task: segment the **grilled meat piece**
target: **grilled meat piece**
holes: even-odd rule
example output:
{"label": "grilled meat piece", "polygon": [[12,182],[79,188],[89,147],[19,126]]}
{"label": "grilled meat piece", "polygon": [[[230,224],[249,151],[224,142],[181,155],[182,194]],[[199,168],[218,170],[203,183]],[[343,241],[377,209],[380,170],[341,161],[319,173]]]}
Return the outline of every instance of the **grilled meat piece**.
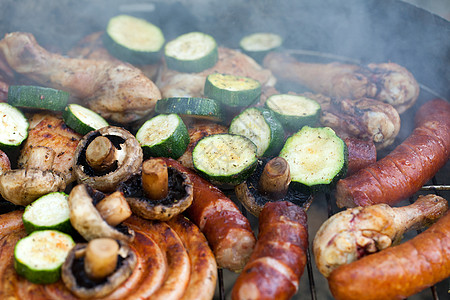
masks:
{"label": "grilled meat piece", "polygon": [[138,120],[152,112],[157,100],[161,98],[161,94],[155,84],[136,67],[119,61],[110,61],[68,58],[61,55],[49,52],[39,45],[32,34],[17,32],[6,34],[0,42],[0,54],[11,68],[15,71],[43,85],[70,92],[73,97],[81,99],[89,107],[107,119],[124,124]]}
{"label": "grilled meat piece", "polygon": [[395,107],[400,114],[404,112],[414,104],[418,97],[420,88],[417,82],[411,73],[403,67],[394,63],[369,64],[366,66],[338,63],[321,64],[315,63],[308,63],[297,61],[294,57],[277,52],[273,52],[266,55],[263,65],[274,73],[277,77],[296,82],[316,93],[320,93],[331,97],[357,99],[364,98],[372,98],[390,104]]}
{"label": "grilled meat piece", "polygon": [[304,96],[314,99],[320,103],[322,110],[320,121],[323,126],[332,127],[341,138],[351,137],[363,140],[372,140],[377,149],[382,149],[392,144],[399,132],[401,124],[400,116],[394,107],[388,104],[373,99],[363,98],[354,100],[350,99],[340,99],[332,98],[321,95],[316,95],[309,93],[305,93]]}
{"label": "grilled meat piece", "polygon": [[187,96],[192,97],[201,97],[203,94],[203,90],[206,78],[209,74],[216,73],[220,73],[229,74],[237,76],[244,76],[252,78],[260,82],[263,90],[263,95],[265,90],[273,88],[276,82],[275,78],[269,70],[263,68],[250,57],[236,50],[222,47],[218,47],[219,57],[216,65],[199,73],[183,73],[169,69],[163,66],[156,82],[157,86],[159,87],[163,97]]}
{"label": "grilled meat piece", "polygon": [[315,237],[313,244],[313,249],[317,266],[320,272],[327,278],[334,269],[342,265],[350,263],[367,255],[384,249],[399,242],[406,231],[413,229],[420,229],[437,221],[448,210],[448,203],[444,198],[434,195],[420,196],[415,203],[407,206],[393,208],[386,204],[380,204],[364,207],[349,208],[334,215],[322,224]]}
{"label": "grilled meat piece", "polygon": [[29,117],[30,126],[27,140],[25,142],[21,150],[18,160],[18,164],[19,168],[26,168],[32,147],[43,146],[53,149],[56,154],[53,164],[53,170],[65,176],[67,185],[75,180],[73,173],[73,159],[76,148],[82,136],[66,126],[61,117],[57,114],[48,112],[49,113],[38,113]]}

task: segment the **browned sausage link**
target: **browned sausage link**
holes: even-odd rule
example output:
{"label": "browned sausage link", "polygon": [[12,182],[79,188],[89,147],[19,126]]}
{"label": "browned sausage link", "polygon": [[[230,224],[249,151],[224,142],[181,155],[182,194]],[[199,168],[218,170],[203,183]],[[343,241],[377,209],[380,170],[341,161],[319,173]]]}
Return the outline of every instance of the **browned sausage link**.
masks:
{"label": "browned sausage link", "polygon": [[211,299],[213,298],[216,285],[217,275],[217,266],[216,261],[204,235],[200,232],[199,228],[182,215],[178,215],[167,222],[172,229],[176,232],[182,241],[189,255],[191,263],[191,271],[188,285],[184,294],[181,300],[194,300]]}
{"label": "browned sausage link", "polygon": [[224,195],[222,191],[189,169],[183,166],[175,160],[168,158],[164,158],[168,166],[174,167],[180,171],[185,172],[189,177],[194,187],[193,201],[190,207],[186,210],[186,214],[191,221],[199,227],[206,237],[216,258],[219,267],[229,269],[233,271],[241,271],[253,250],[256,240],[248,220],[241,212],[234,202]]}
{"label": "browned sausage link", "polygon": [[379,203],[394,205],[417,192],[421,186],[431,179],[446,163],[450,156],[450,103],[440,99],[434,99],[423,104],[416,114],[416,127],[409,137],[384,158],[337,183],[336,192],[337,203],[339,207],[364,206]]}
{"label": "browned sausage link", "polygon": [[408,241],[404,243],[365,257],[348,265],[343,265],[331,273],[328,281],[331,292],[335,298],[348,300],[357,299],[404,299],[441,281],[450,276],[450,213],[448,212],[441,219],[427,230]]}
{"label": "browned sausage link", "polygon": [[9,234],[13,232],[24,228],[22,220],[23,210],[18,210],[4,214],[0,214],[0,238]]}
{"label": "browned sausage link", "polygon": [[308,243],[307,219],[305,211],[301,208],[287,201],[281,201],[277,202],[270,202],[265,205],[259,217],[259,229],[258,240],[250,259],[237,279],[232,291],[232,300],[244,299],[248,300],[255,299],[290,299],[296,292],[298,288],[298,283],[302,275],[307,261],[306,254]]}
{"label": "browned sausage link", "polygon": [[371,164],[376,162],[377,156],[376,147],[372,140],[364,140],[348,137],[344,140],[347,146],[348,150],[348,166],[347,175],[349,176],[355,173],[361,169]]}

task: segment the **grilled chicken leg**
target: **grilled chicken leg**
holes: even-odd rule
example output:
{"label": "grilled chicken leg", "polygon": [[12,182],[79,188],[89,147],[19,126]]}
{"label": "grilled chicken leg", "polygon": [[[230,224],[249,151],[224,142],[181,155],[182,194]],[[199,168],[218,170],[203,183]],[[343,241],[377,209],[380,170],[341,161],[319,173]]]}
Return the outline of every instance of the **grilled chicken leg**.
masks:
{"label": "grilled chicken leg", "polygon": [[320,121],[321,125],[331,127],[342,138],[351,137],[369,141],[373,141],[377,149],[385,148],[393,143],[400,130],[401,124],[401,120],[399,114],[393,106],[376,100],[367,98],[355,99],[340,99],[332,98],[318,94],[304,93],[304,96],[314,99],[320,103],[322,111]]}
{"label": "grilled chicken leg", "polygon": [[276,52],[272,52],[267,55],[264,60],[264,66],[272,71],[277,77],[299,83],[315,93],[320,93],[331,97],[357,99],[364,98],[372,98],[390,104],[395,107],[400,114],[404,112],[414,104],[418,97],[419,93],[419,85],[411,73],[403,67],[394,63],[369,64],[366,66],[338,63],[321,64],[315,63],[306,63],[298,61],[293,57],[288,55]]}
{"label": "grilled chicken leg", "polygon": [[438,220],[448,210],[448,203],[444,198],[434,195],[420,196],[416,202],[407,206],[393,208],[385,204],[380,204],[364,207],[351,208],[334,215],[322,224],[313,241],[313,250],[317,266],[320,272],[326,277],[335,269],[342,265],[347,264],[369,254],[379,251],[399,242],[405,232],[412,229],[418,229],[431,224]]}
{"label": "grilled chicken leg", "polygon": [[80,98],[89,107],[107,119],[124,124],[138,120],[152,112],[157,100],[161,98],[160,92],[156,85],[139,70],[131,65],[117,61],[109,61],[69,58],[56,54],[48,52],[38,44],[33,35],[28,33],[14,32],[6,35],[0,42],[0,57],[4,58],[9,66],[15,71],[41,84],[70,92],[73,97]]}

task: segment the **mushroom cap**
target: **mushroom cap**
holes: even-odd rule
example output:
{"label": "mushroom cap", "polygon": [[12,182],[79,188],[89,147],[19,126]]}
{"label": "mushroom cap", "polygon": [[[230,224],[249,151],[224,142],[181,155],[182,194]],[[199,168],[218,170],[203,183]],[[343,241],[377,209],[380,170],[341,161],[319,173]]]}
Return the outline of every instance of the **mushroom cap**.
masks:
{"label": "mushroom cap", "polygon": [[235,193],[237,198],[250,213],[255,216],[258,217],[262,209],[267,202],[282,201],[289,201],[307,210],[313,200],[313,196],[309,194],[304,194],[296,190],[289,186],[286,196],[282,199],[276,200],[271,199],[262,194],[258,189],[258,184],[265,165],[270,159],[269,158],[258,160],[257,167],[250,177],[244,182],[235,187]]}
{"label": "mushroom cap", "polygon": [[81,298],[94,298],[106,296],[112,292],[128,278],[132,273],[137,263],[137,256],[126,244],[119,240],[120,249],[119,250],[119,260],[115,271],[102,280],[98,282],[93,281],[89,279],[84,270],[84,255],[87,244],[77,244],[69,253],[62,267],[62,279],[65,285],[72,293]]}
{"label": "mushroom cap", "polygon": [[141,175],[136,175],[120,185],[119,190],[122,191],[128,202],[133,213],[145,219],[166,221],[181,213],[189,207],[193,200],[193,186],[188,176],[184,173],[172,167],[168,167],[167,169],[169,177],[169,193],[165,198],[158,200],[154,200],[146,198],[142,188]]}
{"label": "mushroom cap", "polygon": [[[75,152],[74,170],[78,183],[84,183],[95,189],[105,192],[110,192],[115,190],[118,184],[126,180],[134,174],[139,173],[143,159],[143,154],[141,146],[135,137],[128,131],[120,127],[112,126],[107,126],[91,132],[85,135],[79,143]],[[97,172],[90,167],[86,160],[86,150],[90,143],[98,136],[105,136],[110,140],[118,152],[116,165],[112,171]]]}
{"label": "mushroom cap", "polygon": [[41,196],[52,192],[63,191],[66,186],[66,181],[63,175],[53,171],[47,170],[43,170],[31,168],[32,169],[19,169],[9,170],[0,176],[0,193],[4,199],[18,205],[26,206]]}
{"label": "mushroom cap", "polygon": [[108,237],[113,239],[126,241],[129,242],[134,239],[134,231],[125,227],[127,231],[123,232],[117,226],[115,227],[110,226],[101,216],[99,212],[95,207],[93,201],[95,196],[100,200],[106,196],[98,191],[96,192],[88,186],[83,184],[79,184],[73,188],[68,197],[70,212],[70,220],[72,225],[85,240],[89,241],[96,238]]}

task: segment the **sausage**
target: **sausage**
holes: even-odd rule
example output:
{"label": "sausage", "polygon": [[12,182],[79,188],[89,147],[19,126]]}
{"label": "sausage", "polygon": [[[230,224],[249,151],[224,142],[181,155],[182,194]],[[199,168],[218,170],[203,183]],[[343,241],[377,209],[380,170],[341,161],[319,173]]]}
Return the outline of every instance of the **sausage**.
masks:
{"label": "sausage", "polygon": [[217,276],[217,265],[213,253],[209,247],[206,239],[197,226],[196,226],[182,215],[178,215],[167,222],[172,229],[178,234],[188,252],[191,263],[191,271],[188,285],[181,299],[184,300],[190,300],[212,299],[215,291]]}
{"label": "sausage", "polygon": [[229,269],[236,272],[242,270],[254,248],[256,241],[255,237],[248,220],[241,212],[235,203],[230,199],[219,189],[198,175],[193,171],[183,166],[178,162],[169,158],[163,158],[167,165],[187,174],[191,181],[194,187],[192,204],[185,212],[188,218],[199,227],[207,239],[214,254],[219,267]]}
{"label": "sausage", "polygon": [[355,138],[348,137],[343,140],[347,146],[348,150],[348,164],[347,177],[355,173],[361,169],[371,164],[376,162],[377,157],[376,146],[372,140],[363,140]]}
{"label": "sausage", "polygon": [[444,166],[450,157],[450,103],[441,99],[434,99],[423,104],[416,113],[415,120],[416,127],[410,136],[385,157],[373,164],[344,179],[339,180],[336,187],[337,206],[344,207],[365,206],[380,203],[394,205],[414,194]]}
{"label": "sausage", "polygon": [[244,299],[248,300],[255,299],[290,299],[297,291],[300,278],[302,276],[307,260],[306,252],[308,247],[308,239],[307,218],[305,210],[288,201],[267,202],[259,215],[259,234],[255,249],[246,265],[236,281],[232,291],[232,300]]}
{"label": "sausage", "polygon": [[328,279],[330,291],[337,300],[342,299],[350,300],[355,299],[403,299],[419,292],[441,281],[450,276],[450,213],[448,210],[445,215],[425,231],[412,239],[399,245],[381,251],[363,258],[347,265],[342,266],[333,271]]}

